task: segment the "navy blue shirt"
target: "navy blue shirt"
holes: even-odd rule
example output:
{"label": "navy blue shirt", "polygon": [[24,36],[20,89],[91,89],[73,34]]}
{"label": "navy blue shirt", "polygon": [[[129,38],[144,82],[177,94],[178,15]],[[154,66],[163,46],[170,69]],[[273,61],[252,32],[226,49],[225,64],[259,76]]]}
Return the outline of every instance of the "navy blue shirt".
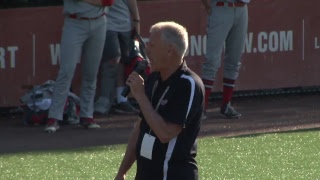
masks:
{"label": "navy blue shirt", "polygon": [[[145,86],[146,93],[153,106],[165,121],[181,125],[183,128],[180,134],[167,143],[161,143],[149,126],[141,113],[142,120],[140,126],[140,132],[138,137],[136,153],[137,161],[137,169],[136,180],[164,180],[162,179],[175,180],[179,179],[188,180],[193,180],[198,179],[198,172],[197,163],[195,159],[197,152],[197,146],[196,139],[200,130],[201,118],[204,106],[204,86],[199,76],[187,67],[187,66],[184,62],[167,80],[162,81],[159,73],[155,72],[149,75],[146,81]],[[153,147],[152,156],[151,160],[140,155],[141,146],[144,135],[149,133],[156,138]]]}

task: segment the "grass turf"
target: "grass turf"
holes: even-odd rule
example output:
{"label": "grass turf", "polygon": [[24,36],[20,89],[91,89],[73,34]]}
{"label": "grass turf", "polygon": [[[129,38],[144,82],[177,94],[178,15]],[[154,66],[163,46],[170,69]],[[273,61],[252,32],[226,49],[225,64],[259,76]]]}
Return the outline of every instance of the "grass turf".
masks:
{"label": "grass turf", "polygon": [[[274,179],[286,179],[290,180],[297,179],[320,179],[320,136],[319,131],[302,131],[298,132],[254,135],[235,137],[208,137],[199,139],[198,146],[198,154],[197,158],[199,166],[199,171],[200,179],[206,180],[233,179],[241,179],[245,180],[252,179],[265,180]],[[41,179],[113,179],[116,173],[125,151],[126,145],[118,145],[116,146],[108,146],[69,150],[7,154],[0,155],[0,179],[10,180],[23,179],[30,179],[34,180]],[[134,179],[135,166],[133,166],[128,175],[127,179]]]}

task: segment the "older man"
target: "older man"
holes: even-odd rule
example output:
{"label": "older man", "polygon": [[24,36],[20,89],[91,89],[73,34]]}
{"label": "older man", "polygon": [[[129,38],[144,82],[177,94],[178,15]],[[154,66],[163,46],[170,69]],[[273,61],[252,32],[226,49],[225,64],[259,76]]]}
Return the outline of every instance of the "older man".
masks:
{"label": "older man", "polygon": [[174,179],[193,180],[198,179],[198,172],[197,163],[195,159],[197,152],[196,140],[200,127],[200,123],[204,105],[204,86],[201,79],[193,71],[188,68],[184,59],[184,55],[188,46],[188,33],[184,27],[174,22],[162,22],[152,25],[150,39],[146,51],[149,58],[152,71],[146,82],[138,73],[134,72],[129,76],[126,83],[130,86],[132,94],[139,104],[141,112],[140,119],[136,123],[129,141],[125,155],[118,172],[116,179],[124,179],[127,172],[136,160],[137,166],[136,179],[143,180]]}

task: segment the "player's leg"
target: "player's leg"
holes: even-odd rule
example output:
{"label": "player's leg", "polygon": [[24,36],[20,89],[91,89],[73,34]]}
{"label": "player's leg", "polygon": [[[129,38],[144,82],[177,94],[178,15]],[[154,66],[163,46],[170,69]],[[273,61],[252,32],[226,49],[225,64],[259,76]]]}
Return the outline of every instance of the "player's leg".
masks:
{"label": "player's leg", "polygon": [[86,25],[82,21],[69,18],[65,18],[62,32],[60,56],[60,69],[56,80],[54,89],[53,94],[53,100],[49,112],[49,116],[48,114],[49,119],[48,123],[45,129],[47,131],[56,131],[58,128],[57,120],[63,120],[63,113],[69,90],[74,74],[77,63],[80,61],[82,46],[86,38],[86,30],[82,27]]}
{"label": "player's leg", "polygon": [[93,119],[93,106],[96,87],[97,76],[102,56],[105,41],[106,31],[107,26],[106,23],[106,16],[95,20],[90,21],[90,28],[89,37],[84,44],[83,49],[83,58],[81,63],[82,71],[82,78],[80,100],[80,120],[82,124],[86,127],[91,128],[99,128],[100,126],[95,123]]}
{"label": "player's leg", "polygon": [[120,59],[120,47],[118,37],[118,32],[108,30],[106,33],[106,37],[101,64],[101,92],[100,97],[96,100],[94,108],[96,113],[97,112],[103,114],[108,114],[114,101],[116,88],[117,72],[117,64],[119,63]]}
{"label": "player's leg", "polygon": [[119,65],[118,63],[117,74],[117,81],[116,96],[117,104],[115,107],[115,111],[118,113],[132,114],[139,113],[139,110],[138,110],[130,104],[127,97],[123,97],[121,94],[125,86],[125,80],[126,82],[125,75],[125,65],[130,62],[126,61],[130,61],[129,56],[130,51],[133,45],[131,37],[131,31],[127,32],[120,32],[118,37],[121,53],[121,57]]}
{"label": "player's leg", "polygon": [[216,6],[213,3],[211,13],[208,17],[207,32],[207,45],[205,59],[204,63],[202,65],[202,79],[205,86],[205,110],[207,107],[210,93],[211,93],[216,74],[221,64],[221,55],[223,48],[225,40],[232,25],[233,21],[233,12],[231,8],[222,6]]}
{"label": "player's leg", "polygon": [[233,28],[232,28],[228,37],[226,41],[225,56],[224,66],[223,93],[223,100],[221,108],[221,113],[230,118],[236,117],[240,117],[241,115],[240,113],[236,112],[230,104],[234,89],[235,83],[239,73],[239,69],[241,64],[241,57],[244,47],[246,35],[247,33],[248,19],[247,6],[235,8],[235,20]]}

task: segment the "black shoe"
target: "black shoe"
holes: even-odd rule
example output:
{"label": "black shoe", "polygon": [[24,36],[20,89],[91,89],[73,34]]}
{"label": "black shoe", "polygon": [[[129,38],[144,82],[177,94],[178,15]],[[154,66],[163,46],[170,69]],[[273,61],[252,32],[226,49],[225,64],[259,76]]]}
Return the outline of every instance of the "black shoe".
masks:
{"label": "black shoe", "polygon": [[220,108],[220,112],[224,117],[229,118],[238,118],[242,115],[236,111],[235,110],[230,104],[230,102]]}

